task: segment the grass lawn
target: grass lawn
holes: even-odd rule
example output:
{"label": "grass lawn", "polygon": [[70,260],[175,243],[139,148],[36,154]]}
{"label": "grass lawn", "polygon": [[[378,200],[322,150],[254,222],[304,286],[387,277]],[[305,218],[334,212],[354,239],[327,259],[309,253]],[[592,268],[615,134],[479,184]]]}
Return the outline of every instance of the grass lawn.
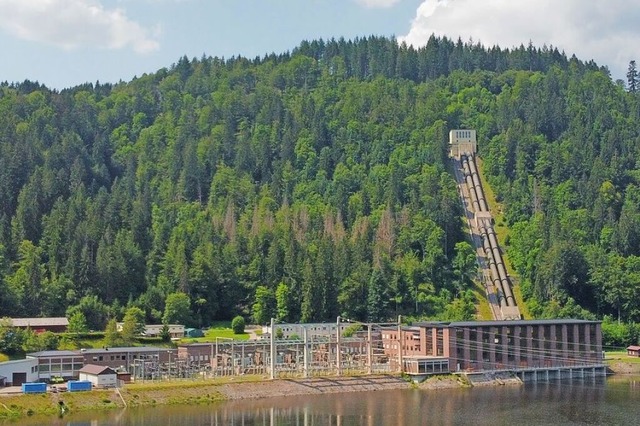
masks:
{"label": "grass lawn", "polygon": [[605,351],[605,362],[609,362],[622,361],[627,362],[633,364],[640,364],[640,357],[630,356],[628,355],[626,349],[621,351]]}
{"label": "grass lawn", "polygon": [[178,343],[212,342],[215,342],[217,338],[239,340],[249,340],[250,334],[246,332],[241,334],[235,334],[231,328],[231,321],[219,321],[212,324],[210,328],[203,330],[205,335],[204,337],[194,338],[183,338]]}
{"label": "grass lawn", "polygon": [[[99,349],[105,347],[104,336],[92,336],[94,337],[79,338],[75,339],[69,338],[61,340],[58,349],[63,350],[92,349]],[[139,338],[133,344],[133,346],[149,346],[173,348],[175,346],[173,342],[162,341],[160,338]]]}

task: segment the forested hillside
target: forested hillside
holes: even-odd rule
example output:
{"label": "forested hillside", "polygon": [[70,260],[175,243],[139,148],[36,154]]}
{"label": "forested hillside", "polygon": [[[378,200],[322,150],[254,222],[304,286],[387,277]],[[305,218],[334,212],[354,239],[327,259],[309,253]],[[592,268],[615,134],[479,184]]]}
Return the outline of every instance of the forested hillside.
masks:
{"label": "forested hillside", "polygon": [[334,320],[337,315],[361,320],[380,321],[402,313],[416,318],[471,319],[475,302],[468,288],[475,271],[473,252],[465,240],[459,197],[447,164],[447,135],[451,128],[476,128],[488,178],[505,205],[508,225],[513,228],[507,249],[522,279],[522,290],[536,315],[588,315],[580,306],[596,315],[620,313],[625,319],[638,320],[636,291],[640,290],[640,172],[636,171],[639,112],[637,94],[627,92],[593,63],[584,63],[548,47],[505,50],[432,37],[426,47],[416,50],[384,38],[304,42],[290,53],[254,59],[182,58],[170,68],[114,85],[95,83],[55,93],[36,83],[2,84],[0,95],[0,316],[58,316],[83,311],[91,329],[103,329],[108,317],[121,317],[124,306],[140,306],[150,322],[186,320],[196,326],[240,313],[261,324],[272,316],[285,321]]}

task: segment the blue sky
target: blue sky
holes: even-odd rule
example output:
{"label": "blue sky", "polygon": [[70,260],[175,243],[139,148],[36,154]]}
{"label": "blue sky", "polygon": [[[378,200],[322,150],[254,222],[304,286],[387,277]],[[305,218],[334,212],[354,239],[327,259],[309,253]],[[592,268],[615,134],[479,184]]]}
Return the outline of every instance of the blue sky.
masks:
{"label": "blue sky", "polygon": [[640,59],[640,24],[640,0],[615,0],[588,2],[580,0],[235,0],[0,0],[0,44],[3,54],[0,70],[0,81],[36,80],[51,88],[60,89],[87,82],[116,82],[168,67],[184,55],[190,57],[243,55],[251,58],[273,52],[279,53],[291,50],[304,40],[375,35],[394,36],[416,46],[422,46],[432,33],[506,47],[528,43],[553,45],[584,60],[595,59],[599,64],[609,66],[614,78],[623,78],[629,60]]}

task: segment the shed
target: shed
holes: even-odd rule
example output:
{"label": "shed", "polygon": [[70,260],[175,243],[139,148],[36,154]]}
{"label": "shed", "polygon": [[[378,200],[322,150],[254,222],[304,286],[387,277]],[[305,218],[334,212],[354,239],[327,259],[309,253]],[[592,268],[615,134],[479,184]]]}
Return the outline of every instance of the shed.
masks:
{"label": "shed", "polygon": [[88,364],[79,370],[79,381],[88,381],[97,387],[115,387],[117,383],[117,372],[110,367],[91,364]]}
{"label": "shed", "polygon": [[202,330],[198,328],[188,328],[186,329],[185,330],[185,337],[194,338],[200,337],[204,337],[204,334]]}
{"label": "shed", "polygon": [[121,381],[124,383],[131,383],[131,373],[127,372],[119,372],[121,371],[117,372],[117,380]]}
{"label": "shed", "polygon": [[628,356],[631,356],[640,357],[640,346],[634,345],[632,345],[627,347],[627,352]]}

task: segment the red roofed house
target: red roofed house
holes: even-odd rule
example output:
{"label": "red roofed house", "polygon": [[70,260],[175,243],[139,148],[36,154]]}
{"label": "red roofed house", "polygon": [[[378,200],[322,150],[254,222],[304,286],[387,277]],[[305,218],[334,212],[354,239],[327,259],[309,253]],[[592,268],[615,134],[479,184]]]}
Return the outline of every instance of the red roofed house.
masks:
{"label": "red roofed house", "polygon": [[631,356],[640,357],[640,346],[630,345],[632,346],[627,347],[627,352],[628,356]]}
{"label": "red roofed house", "polygon": [[46,331],[57,332],[65,332],[69,324],[67,317],[50,317],[46,318],[11,318],[11,325],[16,328],[26,329],[28,328],[37,333]]}

